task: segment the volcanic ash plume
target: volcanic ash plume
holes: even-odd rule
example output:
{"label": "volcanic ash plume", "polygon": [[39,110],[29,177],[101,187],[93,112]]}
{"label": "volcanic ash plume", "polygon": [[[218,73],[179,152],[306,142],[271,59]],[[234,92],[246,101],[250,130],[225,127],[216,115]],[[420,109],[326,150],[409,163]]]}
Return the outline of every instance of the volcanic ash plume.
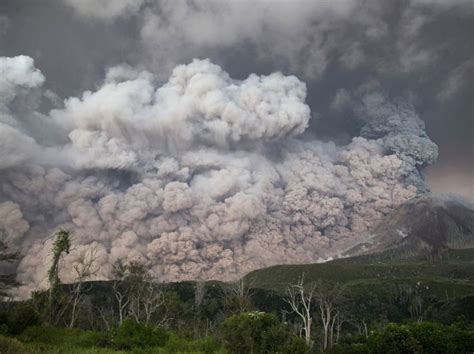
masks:
{"label": "volcanic ash plume", "polygon": [[[159,279],[170,281],[188,279],[231,279],[253,269],[279,263],[314,262],[334,257],[362,240],[368,227],[395,207],[424,189],[420,169],[436,158],[437,148],[425,134],[422,122],[410,109],[381,98],[369,100],[370,94],[349,98],[357,102],[366,122],[361,134],[344,147],[301,136],[308,124],[311,112],[305,102],[306,86],[295,77],[275,73],[268,76],[251,75],[243,81],[233,80],[219,67],[204,59],[176,67],[168,81],[159,88],[154,74],[123,66],[110,69],[101,87],[65,101],[63,108],[51,111],[47,116],[38,113],[34,104],[18,106],[19,98],[39,89],[45,79],[27,56],[0,59],[0,72],[10,72],[10,77],[0,76],[0,132],[2,151],[0,159],[0,231],[12,247],[20,248],[24,256],[18,267],[19,279],[28,289],[45,286],[52,232],[61,227],[72,230],[75,250],[65,258],[62,276],[65,282],[74,278],[71,270],[82,254],[93,246],[100,255],[101,269],[99,277],[106,279],[110,276],[111,266],[117,260],[145,262]],[[32,128],[32,116],[50,127],[47,133]]]}

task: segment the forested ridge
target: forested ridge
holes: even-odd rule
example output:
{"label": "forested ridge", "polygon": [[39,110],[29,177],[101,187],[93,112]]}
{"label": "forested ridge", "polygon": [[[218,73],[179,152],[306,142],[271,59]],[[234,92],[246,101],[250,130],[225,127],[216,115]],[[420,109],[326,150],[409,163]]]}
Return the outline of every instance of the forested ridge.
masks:
{"label": "forested ridge", "polygon": [[[52,251],[53,260],[49,273],[50,289],[33,292],[30,299],[18,302],[8,297],[8,290],[16,286],[11,277],[4,277],[2,284],[4,298],[0,310],[0,353],[105,353],[126,352],[149,353],[310,353],[314,352],[343,353],[470,353],[474,347],[474,249],[449,250],[437,259],[374,260],[369,257],[356,257],[319,264],[275,266],[252,272],[238,281],[231,283],[212,281],[161,283],[152,278],[145,264],[137,262],[124,263],[119,261],[114,265],[114,281],[89,281],[97,271],[94,260],[96,256],[93,248],[75,268],[77,275],[75,283],[63,284],[59,276],[64,254],[73,246],[68,231],[61,230],[56,233]],[[17,255],[2,247],[2,260],[13,262]]]}

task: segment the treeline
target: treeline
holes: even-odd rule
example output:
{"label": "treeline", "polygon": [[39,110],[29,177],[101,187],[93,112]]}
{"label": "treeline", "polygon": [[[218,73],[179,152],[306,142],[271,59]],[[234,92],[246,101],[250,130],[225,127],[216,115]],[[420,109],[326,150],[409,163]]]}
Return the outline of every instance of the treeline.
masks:
{"label": "treeline", "polygon": [[[53,258],[49,273],[50,289],[34,292],[30,300],[21,302],[5,301],[0,304],[0,353],[34,352],[75,353],[130,351],[148,353],[180,353],[191,352],[214,353],[385,353],[472,353],[474,349],[473,319],[469,313],[474,313],[474,297],[459,299],[439,299],[422,283],[396,283],[376,288],[361,284],[349,287],[342,284],[326,281],[306,282],[303,274],[297,282],[288,285],[285,294],[262,290],[244,278],[234,283],[206,282],[185,282],[170,284],[162,284],[154,280],[144,264],[137,262],[117,262],[113,268],[114,280],[105,282],[89,281],[98,272],[95,252],[93,248],[73,267],[76,275],[74,284],[62,284],[59,276],[62,256],[71,250],[71,240],[68,231],[60,230],[55,236],[52,252]],[[1,251],[10,261],[16,257],[3,247]]]}

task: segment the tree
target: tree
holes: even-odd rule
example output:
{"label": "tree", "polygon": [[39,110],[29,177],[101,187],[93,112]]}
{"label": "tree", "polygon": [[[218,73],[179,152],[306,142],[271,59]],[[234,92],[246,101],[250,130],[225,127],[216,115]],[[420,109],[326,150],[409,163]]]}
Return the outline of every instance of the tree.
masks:
{"label": "tree", "polygon": [[[114,273],[116,277],[113,287],[114,294],[117,301],[119,318],[119,325],[123,322],[127,316],[133,317],[136,322],[141,322],[158,327],[163,326],[168,320],[164,292],[157,282],[155,282],[143,264],[139,262],[132,262],[125,264],[119,261],[114,266]],[[159,319],[154,315],[163,310]]]}
{"label": "tree", "polygon": [[61,281],[59,277],[59,263],[64,253],[69,254],[70,250],[70,232],[66,230],[61,229],[53,235],[54,239],[52,252],[53,256],[52,263],[48,272],[48,279],[50,284],[49,295],[49,321],[53,324],[57,324],[67,308],[67,304],[62,303],[67,301],[60,297],[60,287]]}
{"label": "tree", "polygon": [[342,311],[338,307],[340,301],[341,301],[343,293],[343,287],[336,283],[327,283],[319,282],[316,288],[315,295],[315,299],[318,304],[320,317],[323,327],[323,349],[325,350],[333,345],[335,340],[334,337],[334,331],[335,327],[340,329],[344,320]]}
{"label": "tree", "polygon": [[378,288],[364,284],[352,285],[345,291],[344,296],[345,304],[347,308],[346,313],[348,317],[348,321],[357,328],[359,335],[363,336],[367,339],[371,329],[380,328],[384,327],[388,323],[388,318],[392,316],[397,310],[396,306],[390,300],[390,287]]}
{"label": "tree", "polygon": [[50,285],[50,299],[61,283],[59,276],[59,263],[63,253],[69,254],[70,250],[70,232],[65,230],[61,229],[53,235],[55,239],[53,243],[53,250],[52,248],[53,258],[52,263],[50,268],[48,271],[48,278]]}
{"label": "tree", "polygon": [[245,278],[242,278],[237,281],[229,284],[225,289],[226,290],[225,295],[225,304],[230,313],[241,313],[250,311],[252,309],[251,292],[251,286],[246,282]]}
{"label": "tree", "polygon": [[[165,299],[163,290],[156,284],[152,280],[147,274],[140,283],[136,284],[131,294],[130,311],[131,316],[138,322],[142,322],[150,326],[152,320],[152,316],[159,310],[165,307]],[[154,322],[154,327],[161,327],[167,320],[166,314],[159,320]]]}
{"label": "tree", "polygon": [[419,342],[415,338],[407,326],[401,326],[393,324],[389,324],[383,332],[379,333],[372,338],[370,342],[374,352],[379,353],[395,354],[402,353],[422,353],[423,349]]}
{"label": "tree", "polygon": [[305,341],[308,346],[311,346],[312,339],[311,336],[311,332],[313,320],[312,315],[312,307],[316,288],[315,285],[305,287],[304,280],[304,273],[296,284],[290,285],[287,289],[287,296],[285,300],[290,306],[293,312],[297,314],[300,318],[303,323],[303,328]]}
{"label": "tree", "polygon": [[113,269],[114,281],[113,285],[113,289],[114,295],[117,301],[118,313],[119,318],[118,322],[120,326],[125,319],[129,304],[131,299],[129,295],[131,288],[126,284],[125,279],[127,271],[127,267],[124,263],[119,260],[114,264]]}
{"label": "tree", "polygon": [[231,353],[239,354],[256,353],[306,353],[309,349],[304,345],[298,344],[298,338],[291,335],[287,327],[279,322],[275,315],[263,312],[254,311],[231,316],[224,321],[221,328],[221,335],[226,349]]}
{"label": "tree", "polygon": [[168,339],[168,333],[163,329],[155,329],[143,323],[139,323],[131,319],[126,319],[117,329],[114,339],[115,346],[119,349],[128,349],[150,347],[163,346]]}
{"label": "tree", "polygon": [[[15,275],[13,272],[12,274],[0,275],[0,299],[7,296],[6,290],[10,287],[17,284],[15,280]],[[8,246],[2,241],[0,241],[0,263],[5,262],[12,263],[18,259],[18,252],[8,252]]]}
{"label": "tree", "polygon": [[73,283],[70,287],[71,301],[71,316],[69,324],[70,328],[74,327],[78,315],[79,305],[83,302],[85,294],[91,287],[85,288],[85,281],[92,276],[96,275],[99,270],[97,263],[97,254],[98,248],[96,243],[90,250],[86,251],[78,263],[73,267],[76,275]]}

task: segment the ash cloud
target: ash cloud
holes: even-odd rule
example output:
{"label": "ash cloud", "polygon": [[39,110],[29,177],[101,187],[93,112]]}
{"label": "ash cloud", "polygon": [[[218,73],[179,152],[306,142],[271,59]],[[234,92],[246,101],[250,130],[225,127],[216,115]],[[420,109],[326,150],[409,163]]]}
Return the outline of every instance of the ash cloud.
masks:
{"label": "ash cloud", "polygon": [[[66,258],[63,280],[72,280],[71,268],[94,246],[102,263],[99,278],[108,279],[115,259],[142,260],[163,280],[198,279],[232,279],[249,270],[278,263],[314,262],[334,257],[363,239],[367,229],[401,202],[428,190],[423,171],[437,159],[439,143],[441,157],[428,179],[440,192],[453,189],[472,194],[472,82],[467,79],[472,70],[474,48],[471,41],[474,7],[471,0],[349,1],[253,1],[43,0],[3,0],[0,5],[0,61],[0,171],[0,234],[12,247],[26,250],[18,268],[23,294],[36,287],[45,287],[52,232],[61,226],[72,230],[76,249]],[[196,56],[211,60],[192,61]]]}
{"label": "ash cloud", "polygon": [[[423,123],[407,103],[392,101],[376,92],[377,86],[365,86],[353,92],[342,93],[334,109],[352,109],[363,122],[361,133],[346,144],[320,141],[305,132],[312,117],[306,101],[306,85],[296,77],[275,73],[263,76],[253,74],[242,80],[233,79],[220,67],[207,60],[197,60],[176,67],[165,84],[155,73],[126,66],[111,67],[98,89],[65,100],[63,107],[40,115],[34,105],[25,105],[20,113],[15,108],[15,98],[26,92],[40,91],[39,97],[48,98],[40,89],[45,79],[28,57],[1,58],[0,71],[13,68],[11,79],[1,81],[3,115],[0,135],[16,137],[1,142],[9,153],[0,156],[0,199],[1,231],[11,246],[20,248],[24,254],[18,268],[18,280],[25,284],[20,296],[37,287],[45,287],[52,232],[61,226],[72,231],[76,248],[64,261],[63,281],[71,281],[73,265],[93,246],[100,253],[101,271],[97,278],[108,279],[115,260],[140,260],[148,265],[156,277],[169,281],[189,279],[233,279],[255,268],[281,263],[315,262],[334,257],[362,240],[369,226],[396,206],[426,189],[421,170],[436,159],[437,147],[426,135]],[[48,139],[22,128],[22,118],[37,116],[53,128],[55,139]]]}

